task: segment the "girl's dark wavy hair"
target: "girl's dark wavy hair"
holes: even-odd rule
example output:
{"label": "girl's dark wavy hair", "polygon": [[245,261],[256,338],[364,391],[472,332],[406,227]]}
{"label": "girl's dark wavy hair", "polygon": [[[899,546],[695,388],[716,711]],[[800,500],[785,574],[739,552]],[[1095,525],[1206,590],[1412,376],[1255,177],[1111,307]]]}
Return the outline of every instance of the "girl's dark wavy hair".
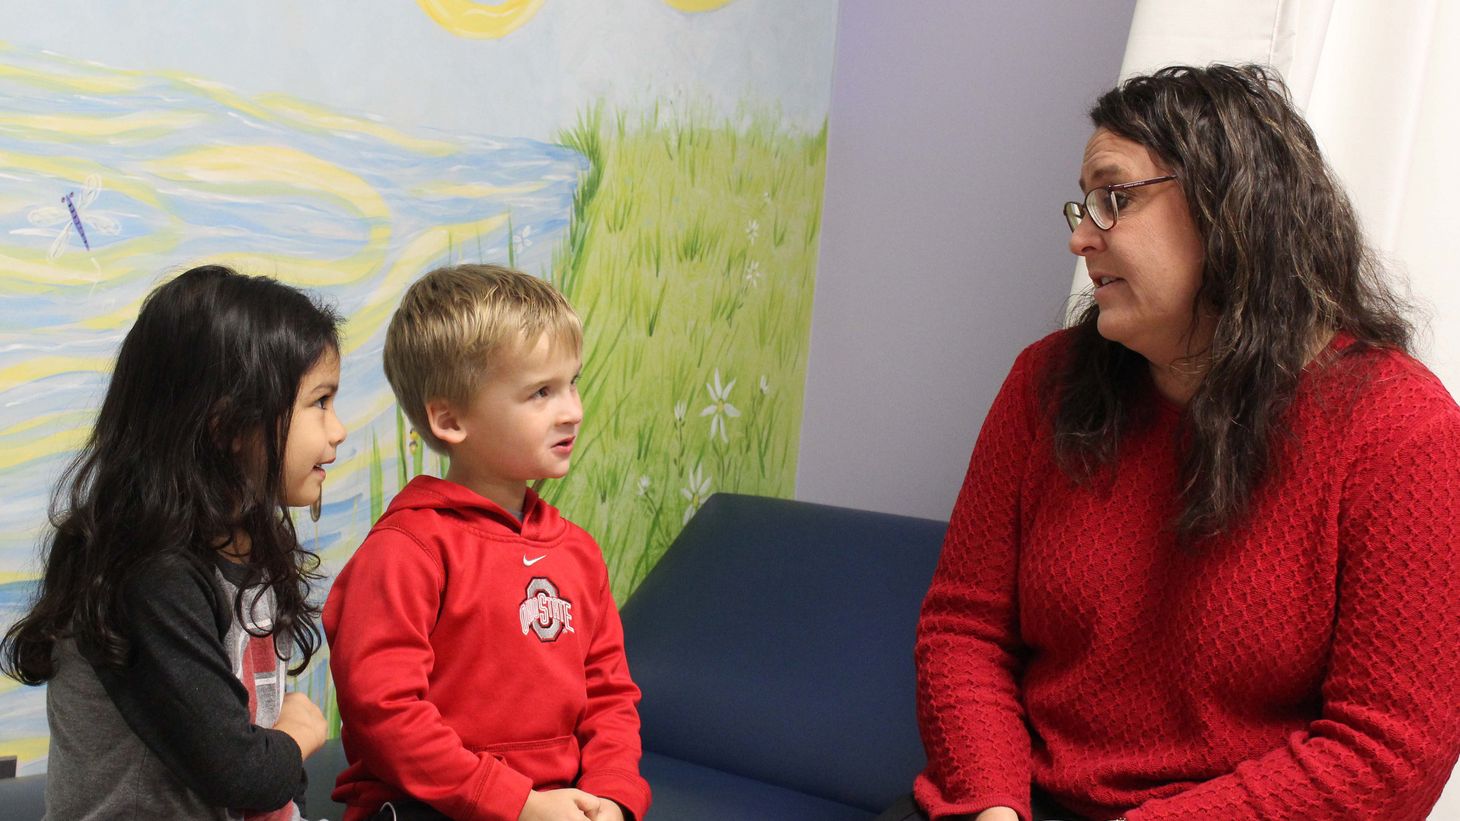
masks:
{"label": "girl's dark wavy hair", "polygon": [[[269,278],[244,276],[218,265],[190,269],[150,294],[122,344],[94,429],[53,496],[43,578],[31,610],[8,630],[0,647],[0,670],[25,684],[40,684],[53,677],[52,649],[58,639],[72,636],[95,663],[123,667],[129,651],[122,591],[149,559],[167,554],[185,557],[210,573],[217,552],[239,530],[250,538],[247,587],[271,587],[278,607],[272,630],[280,657],[298,661],[292,672],[302,670],[319,646],[318,606],[310,601],[311,582],[318,579],[318,558],[300,545],[280,489],[284,448],[301,378],[325,355],[338,353],[338,315],[296,290]],[[245,605],[242,587],[232,605],[240,617]],[[286,639],[298,653],[279,651],[279,638]]]}
{"label": "girl's dark wavy hair", "polygon": [[[1205,247],[1202,282],[1192,312],[1193,327],[1203,309],[1218,317],[1211,346],[1187,363],[1205,374],[1186,408],[1182,431],[1181,508],[1173,527],[1185,542],[1222,532],[1241,517],[1269,465],[1271,447],[1315,343],[1333,331],[1345,331],[1358,341],[1346,353],[1378,346],[1408,351],[1413,333],[1402,302],[1385,282],[1383,270],[1364,240],[1351,203],[1321,156],[1311,129],[1294,109],[1282,80],[1264,67],[1215,65],[1204,68],[1177,65],[1132,78],[1100,97],[1090,113],[1094,126],[1143,145],[1176,176]],[[1090,302],[1079,313],[1064,364],[1052,373],[1055,454],[1066,473],[1082,481],[1115,460],[1121,433],[1132,424],[1135,402],[1150,383],[1145,358],[1097,333],[1098,307]]]}

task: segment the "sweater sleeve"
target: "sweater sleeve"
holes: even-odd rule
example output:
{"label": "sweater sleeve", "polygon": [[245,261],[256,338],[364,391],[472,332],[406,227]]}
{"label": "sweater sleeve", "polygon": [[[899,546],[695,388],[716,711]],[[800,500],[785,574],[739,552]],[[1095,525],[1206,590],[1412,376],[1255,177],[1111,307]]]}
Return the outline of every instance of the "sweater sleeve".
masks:
{"label": "sweater sleeve", "polygon": [[581,773],[577,786],[587,792],[614,800],[634,819],[642,819],[650,804],[650,787],[638,772],[641,753],[640,724],[636,706],[641,692],[630,677],[625,652],[621,621],[610,591],[606,570],[598,594],[598,617],[585,662],[587,700],[584,715],[576,730],[581,750]]}
{"label": "sweater sleeve", "polygon": [[934,818],[979,811],[995,806],[1011,806],[1026,819],[1030,817],[1030,744],[1017,684],[1021,665],[1016,592],[1021,480],[1033,438],[1033,375],[1029,350],[1017,360],[985,419],[952,515],[940,559],[922,608],[915,647],[918,717],[928,763],[913,787],[917,801]]}
{"label": "sweater sleeve", "polygon": [[1269,819],[1346,818],[1423,819],[1442,791],[1460,748],[1460,704],[1454,697],[1460,642],[1460,414],[1453,404],[1407,426],[1405,435],[1367,444],[1343,487],[1339,527],[1341,559],[1337,609],[1329,670],[1321,688],[1321,716],[1279,748],[1238,765],[1233,771],[1167,799],[1151,801],[1127,814],[1131,821],[1186,818]]}
{"label": "sweater sleeve", "polygon": [[328,597],[324,620],[330,646],[330,665],[348,745],[372,773],[449,816],[466,821],[516,821],[532,787],[531,780],[488,753],[472,753],[426,697],[435,656],[430,638],[441,602],[445,574],[437,559],[409,534],[386,527],[372,532],[339,574]]}
{"label": "sweater sleeve", "polygon": [[221,640],[217,616],[220,604],[219,593],[204,569],[182,559],[163,558],[135,575],[123,593],[128,615],[129,657],[124,669],[95,666],[99,680],[128,726],[180,781],[209,804],[232,809],[266,811],[284,806],[301,790],[304,774],[301,750],[286,733],[252,724],[247,691],[235,676]]}

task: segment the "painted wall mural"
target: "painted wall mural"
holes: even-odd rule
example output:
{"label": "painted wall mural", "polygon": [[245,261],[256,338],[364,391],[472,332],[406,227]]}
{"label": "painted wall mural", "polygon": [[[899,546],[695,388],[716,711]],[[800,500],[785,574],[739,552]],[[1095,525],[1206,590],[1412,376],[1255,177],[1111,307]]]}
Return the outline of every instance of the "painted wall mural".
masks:
{"label": "painted wall mural", "polygon": [[[544,495],[599,538],[622,603],[709,494],[723,490],[789,496],[793,488],[821,211],[835,0],[785,6],[770,0],[632,0],[606,9],[546,0],[418,0],[370,20],[344,19],[344,6],[275,0],[142,24],[129,2],[98,6],[64,0],[23,14],[0,13],[0,311],[0,622],[13,622],[33,594],[50,490],[88,431],[115,352],[146,293],[173,272],[215,261],[322,293],[346,318],[340,412],[350,433],[327,483],[323,518],[299,528],[331,574],[341,566],[395,492],[413,475],[442,469],[396,409],[379,363],[385,326],[405,285],[432,266],[461,261],[504,261],[556,283],[585,317],[584,432],[569,477],[545,484]],[[15,756],[21,774],[44,771],[47,741],[43,690],[0,679],[0,756]],[[298,682],[332,714],[332,696],[323,657]]]}

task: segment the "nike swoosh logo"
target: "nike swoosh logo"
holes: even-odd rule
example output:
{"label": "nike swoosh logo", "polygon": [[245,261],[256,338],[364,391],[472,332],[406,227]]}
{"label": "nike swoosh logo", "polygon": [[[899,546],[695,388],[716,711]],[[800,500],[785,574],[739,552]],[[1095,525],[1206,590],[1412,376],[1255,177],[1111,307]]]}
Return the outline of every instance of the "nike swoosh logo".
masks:
{"label": "nike swoosh logo", "polygon": [[529,567],[547,557],[545,555],[529,560],[525,554],[522,559],[524,566]]}

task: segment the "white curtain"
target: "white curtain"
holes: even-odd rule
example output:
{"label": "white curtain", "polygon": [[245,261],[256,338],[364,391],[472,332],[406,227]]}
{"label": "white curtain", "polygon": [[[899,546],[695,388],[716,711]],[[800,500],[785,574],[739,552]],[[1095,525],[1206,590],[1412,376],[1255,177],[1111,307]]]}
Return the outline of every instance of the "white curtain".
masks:
{"label": "white curtain", "polygon": [[[1272,66],[1283,76],[1358,210],[1368,242],[1385,257],[1396,281],[1418,307],[1423,331],[1417,353],[1455,395],[1460,395],[1460,276],[1453,242],[1460,238],[1460,59],[1460,2],[1437,0],[1138,0],[1122,69],[1122,78],[1175,63],[1256,62]],[[1430,817],[1432,821],[1460,820],[1460,777],[1455,776]],[[1081,265],[1072,292],[1088,289],[1089,283]]]}

